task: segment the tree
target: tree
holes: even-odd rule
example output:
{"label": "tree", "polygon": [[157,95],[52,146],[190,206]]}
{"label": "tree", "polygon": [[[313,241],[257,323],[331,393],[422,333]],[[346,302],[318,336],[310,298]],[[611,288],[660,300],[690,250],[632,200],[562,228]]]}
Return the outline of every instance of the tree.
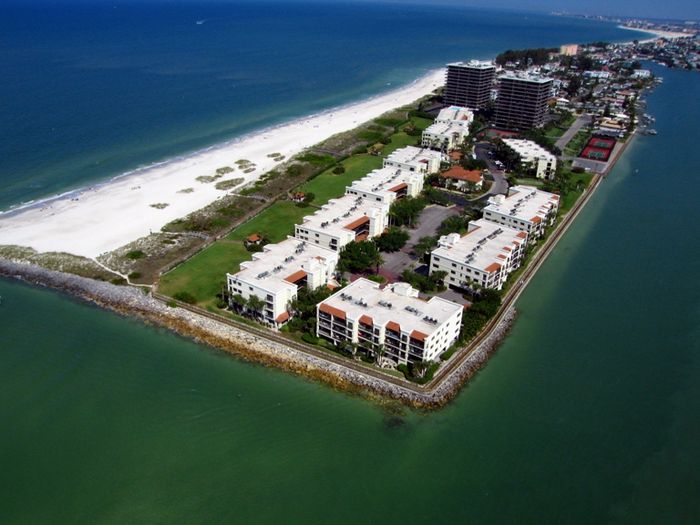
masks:
{"label": "tree", "polygon": [[451,216],[444,219],[438,228],[437,233],[440,235],[447,235],[451,233],[462,233],[467,231],[470,218],[469,216],[462,216],[454,215],[456,216]]}
{"label": "tree", "polygon": [[234,309],[235,310],[240,313],[246,305],[247,303],[246,299],[240,294],[236,294],[231,297],[231,304]]}
{"label": "tree", "polygon": [[413,248],[413,251],[417,256],[422,257],[431,251],[437,244],[438,240],[438,236],[425,236],[420,238]]}
{"label": "tree", "polygon": [[251,295],[247,300],[246,305],[248,309],[256,320],[262,317],[262,312],[265,305],[264,301],[255,295]]}
{"label": "tree", "polygon": [[403,229],[395,227],[391,227],[375,241],[380,251],[387,252],[395,252],[400,250],[406,243],[409,238],[409,234]]}
{"label": "tree", "polygon": [[340,254],[338,268],[341,271],[347,271],[355,273],[370,273],[374,268],[377,273],[379,267],[384,261],[375,242],[371,241],[365,241],[357,242],[353,241],[346,245]]}
{"label": "tree", "polygon": [[407,197],[403,199],[395,201],[391,206],[390,211],[390,218],[393,224],[397,226],[406,225],[410,227],[418,218],[425,207],[426,203],[424,199],[420,198]]}

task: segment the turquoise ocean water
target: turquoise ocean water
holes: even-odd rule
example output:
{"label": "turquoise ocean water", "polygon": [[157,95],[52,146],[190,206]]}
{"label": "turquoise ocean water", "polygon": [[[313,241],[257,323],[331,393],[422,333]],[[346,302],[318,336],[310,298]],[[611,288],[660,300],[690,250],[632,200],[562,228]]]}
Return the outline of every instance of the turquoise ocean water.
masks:
{"label": "turquoise ocean water", "polygon": [[517,303],[520,315],[509,339],[450,407],[436,413],[391,415],[365,401],[276,371],[244,363],[159,330],[97,309],[51,292],[0,279],[0,523],[567,523],[692,524],[700,514],[700,248],[698,240],[700,161],[695,157],[700,77],[689,72],[657,70],[666,80],[649,98],[649,111],[657,117],[658,137],[638,137]]}

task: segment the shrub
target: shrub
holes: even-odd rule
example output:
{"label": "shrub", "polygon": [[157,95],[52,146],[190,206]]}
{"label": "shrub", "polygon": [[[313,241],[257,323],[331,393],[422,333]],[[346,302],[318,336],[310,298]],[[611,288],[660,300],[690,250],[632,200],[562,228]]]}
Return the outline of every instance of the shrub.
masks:
{"label": "shrub", "polygon": [[145,257],[145,253],[141,250],[132,250],[126,254],[126,257],[132,260],[136,260]]}
{"label": "shrub", "polygon": [[345,172],[345,168],[344,166],[340,164],[333,168],[332,173],[337,174],[341,174]]}
{"label": "shrub", "polygon": [[140,278],[142,274],[139,272],[136,271],[132,272],[128,275],[129,279],[136,279]]}
{"label": "shrub", "polygon": [[188,304],[195,304],[197,301],[195,297],[190,293],[185,291],[180,291],[182,292],[177,292],[173,297],[175,299]]}
{"label": "shrub", "polygon": [[319,338],[310,333],[307,332],[302,335],[302,340],[310,344],[314,344],[315,345],[319,343]]}

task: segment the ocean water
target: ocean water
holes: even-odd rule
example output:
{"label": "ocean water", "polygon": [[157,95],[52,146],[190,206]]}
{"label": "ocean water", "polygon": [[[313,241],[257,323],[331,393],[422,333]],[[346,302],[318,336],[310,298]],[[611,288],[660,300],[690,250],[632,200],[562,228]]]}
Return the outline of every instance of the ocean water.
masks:
{"label": "ocean water", "polygon": [[697,195],[700,191],[700,160],[692,154],[698,132],[700,75],[682,71],[658,70],[667,81],[650,96],[649,111],[657,117],[658,137],[638,137],[518,301],[519,317],[506,343],[453,403],[440,412],[391,414],[368,402],[277,371],[245,363],[150,327],[47,291],[0,279],[0,523],[18,523],[441,523],[696,524],[700,511],[700,260]]}
{"label": "ocean water", "polygon": [[657,116],[658,137],[638,137],[518,301],[519,317],[506,343],[451,405],[437,413],[388,413],[373,404],[278,371],[248,364],[130,319],[119,317],[53,292],[0,279],[0,523],[309,523],[534,523],[696,524],[700,513],[700,279],[699,211],[700,163],[696,151],[700,75],[656,68],[666,81],[649,97],[649,112]]}
{"label": "ocean water", "polygon": [[279,123],[374,95],[407,83],[448,61],[473,57],[491,57],[504,49],[597,40],[629,40],[638,33],[619,30],[614,25],[542,15],[478,10],[464,8],[363,2],[359,3],[272,1],[104,2],[10,0],[0,3],[0,180],[0,209],[96,182]]}

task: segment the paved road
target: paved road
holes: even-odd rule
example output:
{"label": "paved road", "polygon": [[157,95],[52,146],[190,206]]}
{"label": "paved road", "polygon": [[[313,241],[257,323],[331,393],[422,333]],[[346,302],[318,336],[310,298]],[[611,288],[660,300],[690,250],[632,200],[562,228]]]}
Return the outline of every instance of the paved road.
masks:
{"label": "paved road", "polygon": [[489,172],[493,179],[493,183],[488,193],[489,195],[504,194],[508,194],[508,185],[504,171],[499,169],[495,164],[494,160],[490,154],[493,148],[492,144],[486,143],[476,143],[474,150],[477,159],[484,160],[487,164]]}
{"label": "paved road", "polygon": [[565,133],[556,141],[555,146],[563,152],[565,147],[568,143],[576,134],[582,128],[587,125],[591,124],[591,116],[587,114],[584,114],[577,118],[577,119]]}
{"label": "paved road", "polygon": [[412,267],[414,263],[418,262],[417,258],[411,254],[412,247],[418,242],[421,237],[435,235],[437,229],[443,220],[452,215],[459,215],[461,209],[455,206],[448,208],[436,205],[429,205],[423,211],[419,219],[419,225],[414,229],[407,229],[410,235],[409,239],[403,249],[397,252],[382,254],[385,262],[382,266],[381,274],[390,279],[396,279],[404,269]]}

